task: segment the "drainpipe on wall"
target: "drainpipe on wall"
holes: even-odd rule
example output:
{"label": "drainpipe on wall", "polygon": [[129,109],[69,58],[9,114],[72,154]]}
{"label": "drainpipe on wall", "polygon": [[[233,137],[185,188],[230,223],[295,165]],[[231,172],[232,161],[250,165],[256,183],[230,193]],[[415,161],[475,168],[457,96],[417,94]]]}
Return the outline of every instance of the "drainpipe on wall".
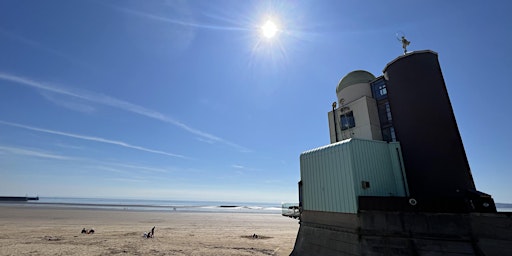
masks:
{"label": "drainpipe on wall", "polygon": [[333,120],[334,128],[335,138],[335,142],[338,142],[337,130],[336,121],[336,116],[335,111],[337,104],[338,103],[334,102],[332,104]]}

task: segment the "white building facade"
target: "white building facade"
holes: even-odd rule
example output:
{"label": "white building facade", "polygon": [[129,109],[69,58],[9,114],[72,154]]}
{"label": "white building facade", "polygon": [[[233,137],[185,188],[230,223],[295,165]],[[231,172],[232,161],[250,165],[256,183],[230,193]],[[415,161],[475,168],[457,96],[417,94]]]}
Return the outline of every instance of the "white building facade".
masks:
{"label": "white building facade", "polygon": [[328,113],[329,128],[330,134],[330,142],[333,143],[351,138],[356,138],[372,140],[382,140],[382,136],[376,100],[372,96],[372,94],[370,82],[376,79],[374,75],[366,71],[360,70],[351,72],[341,79],[336,89],[337,97],[337,102],[333,103],[333,110]]}

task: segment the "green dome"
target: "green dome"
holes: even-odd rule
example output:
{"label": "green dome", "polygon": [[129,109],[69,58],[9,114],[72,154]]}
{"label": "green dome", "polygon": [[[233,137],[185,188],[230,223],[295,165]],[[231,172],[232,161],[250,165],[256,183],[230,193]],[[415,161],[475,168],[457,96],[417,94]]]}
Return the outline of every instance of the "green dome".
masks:
{"label": "green dome", "polygon": [[348,87],[349,86],[360,83],[367,83],[375,79],[374,75],[366,71],[362,70],[357,70],[349,73],[341,79],[336,89],[337,93],[343,89]]}

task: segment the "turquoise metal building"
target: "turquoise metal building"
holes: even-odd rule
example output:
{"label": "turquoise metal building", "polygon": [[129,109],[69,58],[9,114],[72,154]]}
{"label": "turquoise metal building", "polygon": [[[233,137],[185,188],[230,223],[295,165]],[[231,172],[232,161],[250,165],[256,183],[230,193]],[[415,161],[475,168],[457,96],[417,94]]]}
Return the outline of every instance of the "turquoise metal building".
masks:
{"label": "turquoise metal building", "polygon": [[398,196],[403,197],[408,196],[408,189],[403,164],[400,144],[396,142],[387,142],[352,138],[337,143],[331,144],[302,153],[300,157],[300,164],[301,180],[299,190],[299,199],[303,210],[314,211],[348,213],[358,213],[358,196]]}

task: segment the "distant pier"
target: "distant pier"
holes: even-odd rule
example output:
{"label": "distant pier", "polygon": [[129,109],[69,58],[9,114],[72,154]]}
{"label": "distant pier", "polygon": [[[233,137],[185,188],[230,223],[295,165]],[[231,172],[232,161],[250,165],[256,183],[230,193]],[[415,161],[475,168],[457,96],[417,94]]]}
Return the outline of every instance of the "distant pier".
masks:
{"label": "distant pier", "polygon": [[17,202],[30,201],[35,201],[39,200],[39,198],[38,196],[34,197],[24,196],[19,197],[17,196],[0,196],[0,201],[7,201],[11,202],[13,201]]}

